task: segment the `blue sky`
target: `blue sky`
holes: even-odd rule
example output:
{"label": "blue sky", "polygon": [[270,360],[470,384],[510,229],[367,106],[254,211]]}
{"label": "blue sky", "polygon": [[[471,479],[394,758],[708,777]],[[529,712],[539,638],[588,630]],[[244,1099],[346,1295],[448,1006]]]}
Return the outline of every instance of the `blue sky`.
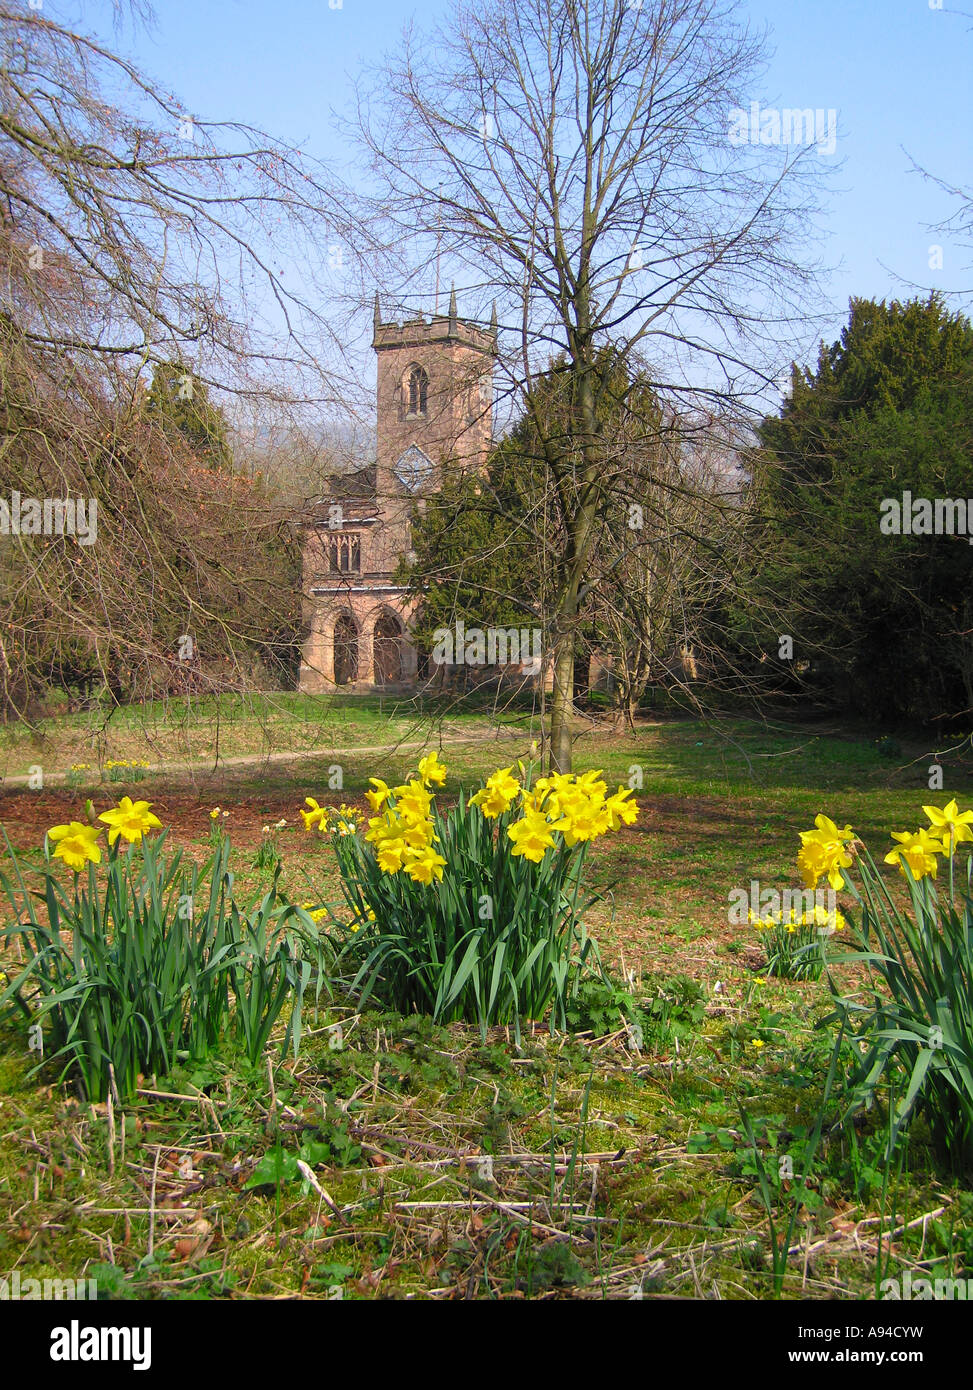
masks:
{"label": "blue sky", "polygon": [[[949,199],[909,170],[909,156],[950,183],[969,183],[973,149],[973,19],[931,7],[937,0],[748,0],[743,11],[755,26],[771,26],[769,69],[751,97],[765,105],[838,110],[837,170],[826,196],[826,238],[820,247],[823,260],[838,267],[824,283],[833,318],[825,337],[834,338],[845,320],[849,295],[892,298],[935,287],[963,296],[954,302],[968,308],[973,296],[973,251],[926,229],[952,211]],[[203,120],[242,120],[299,144],[317,156],[346,161],[349,153],[331,127],[331,111],[347,111],[355,73],[396,45],[404,25],[413,18],[423,27],[447,8],[444,0],[339,0],[295,0],[157,0],[155,26],[149,33],[126,30],[113,41],[184,102],[188,112]],[[110,35],[108,0],[76,1],[85,27]],[[943,268],[929,268],[930,245],[942,245]]]}

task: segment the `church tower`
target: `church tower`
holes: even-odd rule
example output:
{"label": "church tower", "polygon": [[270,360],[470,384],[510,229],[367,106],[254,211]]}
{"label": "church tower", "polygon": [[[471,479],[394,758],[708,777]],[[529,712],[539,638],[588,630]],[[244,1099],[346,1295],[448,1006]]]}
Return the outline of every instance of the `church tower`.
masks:
{"label": "church tower", "polygon": [[455,289],[451,291],[448,316],[421,317],[401,323],[382,323],[378,294],[375,301],[373,347],[377,355],[377,483],[380,495],[391,497],[435,491],[441,484],[443,468],[482,470],[486,465],[492,438],[492,370],[496,349],[496,319],[489,330],[458,319]]}
{"label": "church tower", "polygon": [[303,650],[299,688],[310,693],[331,690],[408,690],[416,685],[419,663],[409,632],[416,602],[395,577],[400,559],[411,550],[411,516],[414,505],[438,491],[448,470],[485,470],[492,441],[492,373],[497,341],[496,313],[488,330],[458,318],[455,290],[451,293],[448,314],[384,323],[376,294],[372,344],[377,356],[376,463],[354,473],[333,476],[309,520],[304,550],[303,587],[309,634]]}

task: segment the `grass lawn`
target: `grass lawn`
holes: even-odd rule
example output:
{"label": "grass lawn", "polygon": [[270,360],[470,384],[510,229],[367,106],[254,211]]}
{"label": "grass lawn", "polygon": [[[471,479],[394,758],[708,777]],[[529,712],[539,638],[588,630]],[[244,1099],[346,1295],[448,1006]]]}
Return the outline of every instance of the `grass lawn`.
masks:
{"label": "grass lawn", "polygon": [[[880,1108],[838,1129],[848,1057],[841,1058],[819,1144],[813,1140],[833,1044],[827,984],[768,978],[755,932],[728,920],[731,889],[796,886],[797,835],[820,811],[852,825],[878,857],[893,830],[916,828],[925,802],[971,801],[970,758],[943,754],[943,791],[928,791],[929,748],[889,748],[824,727],[682,720],[649,724],[625,735],[579,729],[576,768],[602,767],[609,783],[639,784],[639,823],[593,844],[588,879],[606,895],[587,920],[613,973],[641,1007],[639,1035],[616,1010],[593,1003],[568,1036],[537,1027],[520,1037],[384,1013],[338,995],[313,1012],[297,1059],[274,1053],[253,1069],[229,1052],[166,1077],[146,1077],[137,1103],[125,1108],[83,1103],[50,1065],[32,1079],[24,1029],[5,1022],[0,1044],[0,1267],[34,1276],[91,1277],[120,1296],[417,1298],[874,1297],[880,1280],[902,1272],[973,1277],[973,1191],[939,1165],[921,1125],[916,1126],[903,1169],[884,1170]],[[284,888],[296,901],[338,899],[330,847],[300,830],[297,811],[305,795],[362,805],[369,774],[394,780],[416,764],[415,744],[442,745],[451,789],[524,755],[534,731],[523,710],[498,718],[451,709],[445,722],[376,702],[334,703],[316,725],[301,697],[274,697],[259,713],[219,714],[224,755],[281,753],[278,759],[183,775],[148,772],[136,783],[98,780],[106,757],[175,762],[188,751],[212,762],[214,709],[206,729],[123,712],[102,744],[87,715],[26,735],[6,730],[7,776],[38,762],[59,772],[85,760],[96,765],[64,784],[4,792],[0,816],[16,849],[37,846],[46,826],[77,816],[89,795],[101,811],[123,792],[151,800],[174,841],[205,857],[212,805],[224,808],[241,887],[256,893],[271,875],[252,866],[267,823],[287,818],[278,838]]]}

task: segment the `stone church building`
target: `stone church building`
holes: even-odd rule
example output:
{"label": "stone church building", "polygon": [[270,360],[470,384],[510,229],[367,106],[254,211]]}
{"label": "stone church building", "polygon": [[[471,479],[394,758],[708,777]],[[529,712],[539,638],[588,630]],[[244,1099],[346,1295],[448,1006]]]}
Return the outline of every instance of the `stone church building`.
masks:
{"label": "stone church building", "polygon": [[451,295],[448,314],[383,324],[378,295],[375,302],[373,345],[377,358],[377,437],[375,464],[330,478],[328,489],[313,510],[305,539],[303,585],[309,631],[302,655],[299,688],[312,694],[336,689],[406,691],[428,676],[409,635],[416,600],[394,579],[400,558],[409,554],[411,509],[438,490],[446,469],[485,469],[492,441],[493,365],[496,353],[496,315],[489,330],[458,318],[455,290]]}

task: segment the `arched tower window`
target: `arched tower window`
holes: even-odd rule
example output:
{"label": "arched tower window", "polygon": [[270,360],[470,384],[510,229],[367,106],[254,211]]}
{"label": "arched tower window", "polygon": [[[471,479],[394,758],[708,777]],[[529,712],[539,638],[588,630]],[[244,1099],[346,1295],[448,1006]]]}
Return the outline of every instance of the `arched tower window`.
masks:
{"label": "arched tower window", "polygon": [[407,382],[407,415],[412,416],[426,416],[427,410],[428,384],[429,380],[427,372],[420,366],[414,366],[408,371]]}

